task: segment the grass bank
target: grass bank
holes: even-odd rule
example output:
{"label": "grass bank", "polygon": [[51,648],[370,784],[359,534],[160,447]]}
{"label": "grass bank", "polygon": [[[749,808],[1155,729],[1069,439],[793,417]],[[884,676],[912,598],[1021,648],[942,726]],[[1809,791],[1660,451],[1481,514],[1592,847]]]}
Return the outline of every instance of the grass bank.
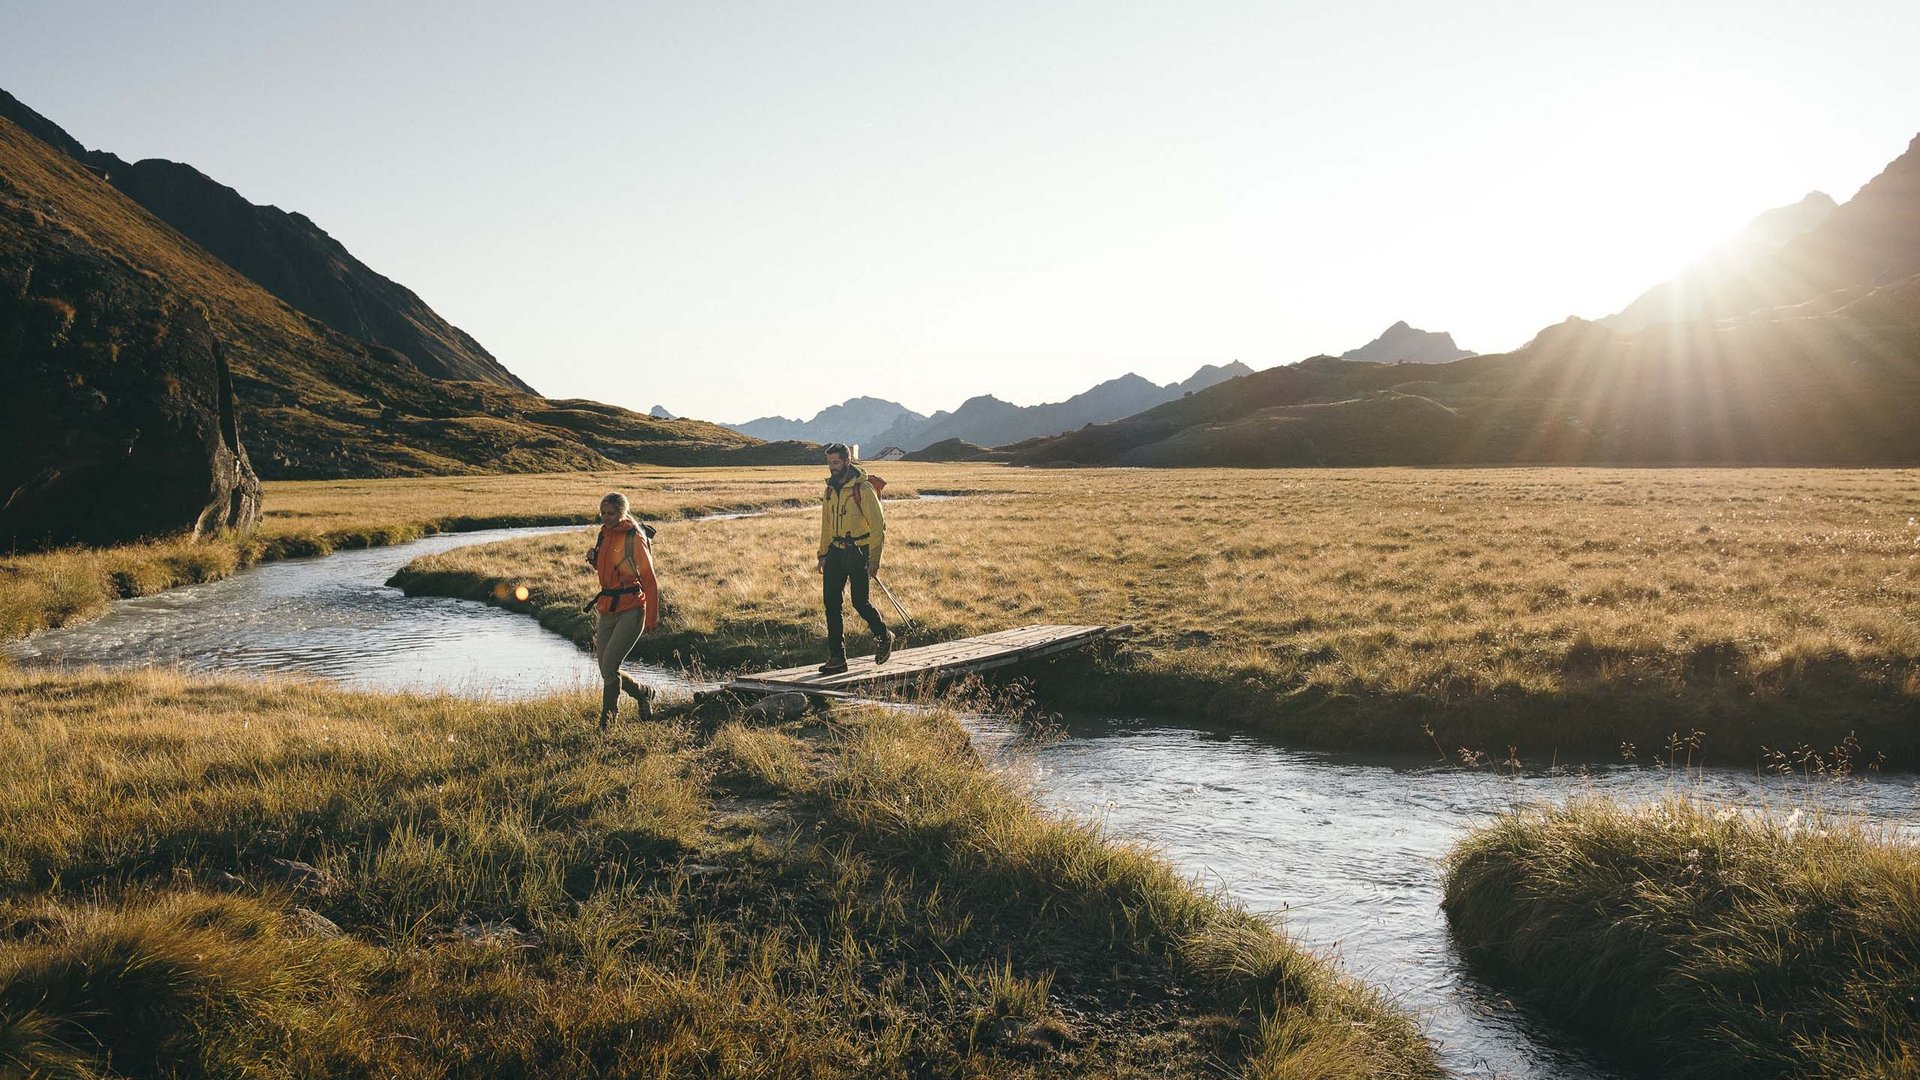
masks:
{"label": "grass bank", "polygon": [[196,543],[177,537],[99,549],[72,548],[40,554],[0,556],[0,641],[94,618],[113,600],[219,579],[259,562],[404,542],[440,532],[593,521],[599,499],[609,491],[625,491],[647,518],[668,520],[721,512],[761,509],[813,498],[816,470],[794,468],[696,469],[645,468],[612,472],[266,483],[264,491],[265,518],[258,532],[246,537],[214,537]]}
{"label": "grass bank", "polygon": [[[1579,755],[1613,760],[1624,741],[1646,753],[1698,730],[1708,761],[1746,765],[1768,749],[1839,746],[1850,734],[1898,768],[1920,768],[1920,526],[1914,520],[1920,474],[1910,470],[1019,470],[970,465],[945,485],[978,492],[969,499],[892,504],[885,576],[934,641],[1035,622],[1133,623],[1139,634],[1114,656],[1056,662],[1045,676],[1052,703],[1164,711],[1209,721],[1262,726],[1298,742],[1326,746],[1519,752],[1527,761]],[[656,545],[669,607],[665,632],[639,649],[658,660],[697,653],[713,666],[798,663],[819,655],[821,634],[812,519],[781,517],[668,524]],[[410,590],[484,599],[525,584],[528,602],[502,601],[581,641],[589,632],[576,608],[593,590],[580,536],[472,548],[416,561],[395,582]],[[943,484],[935,471],[911,476],[921,488]]]}
{"label": "grass bank", "polygon": [[1567,1024],[1586,1028],[1641,1065],[1675,1078],[1776,1078],[1911,1077],[1920,1070],[1920,848],[1847,822],[1775,817],[1675,800],[1642,808],[1584,799],[1562,807],[1526,810],[1504,816],[1470,834],[1449,856],[1443,905],[1462,948],[1494,977]]}
{"label": "grass bank", "polygon": [[716,704],[598,733],[586,697],[506,705],[173,676],[0,672],[0,965],[0,1073],[50,1076],[1055,1076],[1424,1077],[1438,1075],[1430,1050],[1406,1016],[1242,911],[1198,890],[1145,852],[1044,814],[980,765],[951,717],[864,709],[828,713],[775,727],[745,725]]}

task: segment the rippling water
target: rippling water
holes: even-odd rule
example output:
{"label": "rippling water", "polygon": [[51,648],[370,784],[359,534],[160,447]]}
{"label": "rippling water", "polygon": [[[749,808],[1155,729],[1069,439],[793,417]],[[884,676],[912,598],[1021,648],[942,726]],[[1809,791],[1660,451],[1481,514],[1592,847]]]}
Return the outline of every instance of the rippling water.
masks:
{"label": "rippling water", "polygon": [[1144,840],[1176,864],[1256,911],[1274,915],[1297,941],[1338,956],[1347,969],[1390,991],[1421,1018],[1453,1071],[1466,1076],[1592,1078],[1619,1076],[1567,1034],[1535,1023],[1463,969],[1439,910],[1439,860],[1469,826],[1517,805],[1592,792],[1640,802],[1679,793],[1760,806],[1822,806],[1914,829],[1920,822],[1920,803],[1913,776],[1868,777],[1843,783],[1795,781],[1723,770],[1689,773],[1646,767],[1601,767],[1585,772],[1531,772],[1512,777],[1406,760],[1333,756],[1290,749],[1253,735],[1209,733],[1141,720],[1082,720],[1070,724],[1068,740],[1003,756],[1010,766],[1027,774],[1043,803],[1102,822],[1114,835]]}
{"label": "rippling water", "polygon": [[[408,543],[263,564],[217,581],[117,603],[99,620],[41,633],[6,648],[17,661],[43,665],[175,666],[189,670],[234,673],[287,673],[325,677],[356,689],[450,691],[491,698],[514,698],[599,685],[590,657],[567,640],[542,630],[531,618],[472,602],[434,597],[408,598],[384,582],[411,559],[467,545],[567,531],[563,528],[524,528],[437,535]],[[635,675],[657,683],[671,679],[663,672],[634,664]]]}
{"label": "rippling water", "polygon": [[[1470,825],[1515,805],[1589,791],[1637,801],[1682,792],[1754,805],[1823,805],[1913,829],[1920,825],[1920,799],[1912,777],[1865,777],[1845,784],[1803,784],[1721,770],[1682,776],[1650,768],[1610,767],[1579,774],[1537,772],[1508,777],[1403,759],[1325,755],[1290,749],[1249,734],[1210,733],[1141,719],[1078,720],[1064,742],[1011,750],[1005,725],[974,720],[976,738],[997,760],[1027,776],[1041,802],[1100,821],[1115,835],[1144,841],[1207,884],[1281,921],[1292,936],[1390,992],[1420,1017],[1454,1071],[1465,1076],[1589,1080],[1617,1075],[1565,1033],[1535,1023],[1461,968],[1439,911],[1438,859]],[[8,645],[15,659],[34,664],[173,665],[200,671],[306,674],[365,689],[451,691],[501,699],[597,686],[591,661],[582,651],[521,615],[467,601],[407,597],[383,583],[414,557],[457,547],[564,529],[514,529],[437,536],[402,545],[261,565],[221,581],[114,604],[106,617]],[[635,663],[628,670],[656,685],[685,688],[676,675]]]}

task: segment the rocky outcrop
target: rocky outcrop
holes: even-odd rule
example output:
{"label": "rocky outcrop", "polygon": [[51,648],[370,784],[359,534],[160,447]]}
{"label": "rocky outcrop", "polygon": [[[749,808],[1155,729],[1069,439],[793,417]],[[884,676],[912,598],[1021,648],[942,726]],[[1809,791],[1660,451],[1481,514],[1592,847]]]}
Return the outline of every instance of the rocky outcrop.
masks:
{"label": "rocky outcrop", "polygon": [[[112,271],[42,252],[27,274],[0,278],[0,394],[5,416],[0,446],[0,550],[26,550],[73,543],[104,544],[185,531],[196,537],[218,530],[251,530],[261,519],[261,487],[243,448],[231,371],[203,310],[143,294],[139,281],[116,280]],[[0,215],[17,208],[0,200]]]}

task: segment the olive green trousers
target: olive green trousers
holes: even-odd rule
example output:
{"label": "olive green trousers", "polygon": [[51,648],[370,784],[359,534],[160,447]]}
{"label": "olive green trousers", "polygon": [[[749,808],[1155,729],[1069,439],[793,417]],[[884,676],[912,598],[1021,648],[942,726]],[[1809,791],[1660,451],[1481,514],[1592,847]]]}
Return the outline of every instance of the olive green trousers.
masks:
{"label": "olive green trousers", "polygon": [[597,617],[595,640],[595,653],[603,680],[602,716],[617,714],[621,685],[620,668],[642,633],[644,607],[635,607],[616,614],[600,613]]}

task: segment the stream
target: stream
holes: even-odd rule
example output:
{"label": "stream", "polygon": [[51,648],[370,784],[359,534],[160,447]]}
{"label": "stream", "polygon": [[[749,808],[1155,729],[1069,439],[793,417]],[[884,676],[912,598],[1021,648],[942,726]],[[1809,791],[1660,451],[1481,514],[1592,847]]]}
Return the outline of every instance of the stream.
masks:
{"label": "stream", "polygon": [[[1324,754],[1289,748],[1250,733],[1208,732],[1145,716],[1069,717],[1064,740],[1033,746],[1012,742],[1008,725],[983,716],[969,721],[983,753],[1021,778],[1044,805],[1100,822],[1112,836],[1143,842],[1207,885],[1278,921],[1292,937],[1380,987],[1417,1015],[1456,1075],[1534,1080],[1597,1080],[1622,1076],[1570,1036],[1529,1017],[1461,966],[1440,912],[1439,859],[1468,826],[1515,805],[1588,792],[1637,801],[1680,792],[1752,806],[1815,806],[1920,830],[1920,792],[1912,775],[1868,775],[1842,782],[1800,780],[1720,769],[1689,772],[1625,765],[1501,775],[1413,758]],[[590,657],[525,616],[474,602],[404,595],[384,582],[413,558],[462,546],[569,530],[535,527],[437,535],[408,543],[259,565],[226,579],[115,603],[100,619],[5,645],[14,662],[31,665],[174,666],[194,672],[314,675],[360,690],[437,691],[501,699],[598,687]],[[676,673],[636,663],[626,666],[637,678],[675,694],[690,686]]]}

